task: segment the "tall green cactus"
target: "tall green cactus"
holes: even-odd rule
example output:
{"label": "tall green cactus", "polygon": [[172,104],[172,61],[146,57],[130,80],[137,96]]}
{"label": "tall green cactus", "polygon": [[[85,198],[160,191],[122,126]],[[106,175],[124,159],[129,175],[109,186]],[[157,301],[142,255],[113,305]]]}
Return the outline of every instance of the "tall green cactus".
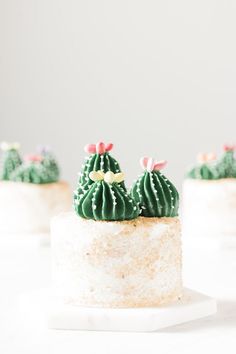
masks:
{"label": "tall green cactus", "polygon": [[[105,172],[112,171],[113,173],[117,173],[121,172],[119,164],[109,153],[113,149],[113,144],[105,144],[101,142],[95,144],[85,145],[85,151],[91,155],[87,157],[86,156],[84,165],[82,166],[82,170],[79,174],[79,177],[77,189],[75,192],[75,199],[79,199],[90,187],[94,183],[89,177],[90,172],[95,171],[101,171]],[[125,190],[127,190],[123,181],[119,185]]]}
{"label": "tall green cactus", "polygon": [[9,144],[9,143],[4,142],[1,144],[1,148],[3,152],[2,160],[1,164],[0,179],[3,180],[7,180],[5,181],[11,180],[11,174],[22,164],[22,160],[18,151],[20,146],[18,143],[13,143]]}

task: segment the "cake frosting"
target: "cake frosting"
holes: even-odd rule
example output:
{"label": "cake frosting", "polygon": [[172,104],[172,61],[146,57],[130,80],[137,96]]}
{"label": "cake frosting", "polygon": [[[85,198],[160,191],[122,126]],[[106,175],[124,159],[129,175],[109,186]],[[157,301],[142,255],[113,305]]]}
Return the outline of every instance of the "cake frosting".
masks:
{"label": "cake frosting", "polygon": [[235,146],[231,145],[225,145],[223,149],[223,155],[217,159],[214,153],[200,155],[200,160],[196,166],[187,173],[187,177],[183,183],[183,231],[186,236],[207,237],[215,238],[227,235],[236,235],[236,160],[234,154]]}
{"label": "cake frosting", "polygon": [[0,231],[4,231],[4,233],[26,233],[49,232],[50,222],[50,218],[61,212],[71,210],[71,193],[69,185],[65,182],[59,180],[59,167],[52,153],[47,149],[43,149],[40,154],[30,154],[22,158],[19,152],[19,143],[7,143],[3,142],[1,146],[3,153],[0,174],[1,178],[0,185]]}
{"label": "cake frosting", "polygon": [[[78,187],[74,194],[74,204],[75,212],[64,213],[53,218],[51,226],[52,246],[52,265],[53,286],[55,293],[61,296],[65,302],[80,306],[109,307],[144,307],[157,306],[177,301],[182,295],[181,259],[181,231],[178,216],[178,193],[174,186],[161,174],[160,169],[165,166],[165,162],[151,163],[152,159],[142,159],[142,163],[145,170],[141,183],[142,187],[138,192],[135,184],[130,192],[125,188],[124,176],[119,167],[118,163],[108,154],[113,145],[109,144],[98,143],[86,146],[85,150],[93,155],[87,166],[83,166],[80,176]],[[108,156],[106,166],[102,162],[104,156]],[[158,199],[153,206],[155,195]]]}
{"label": "cake frosting", "polygon": [[126,307],[148,307],[164,305],[178,300],[182,293],[181,264],[181,248],[180,225],[178,218],[152,218],[140,217],[127,221],[97,221],[83,219],[72,212],[59,215],[52,220],[51,231],[52,263],[52,274],[54,291],[58,295],[63,297],[64,302],[80,306],[121,308]]}
{"label": "cake frosting", "polygon": [[59,181],[55,183],[39,184],[8,181],[0,181],[0,232],[1,236],[8,234],[24,234],[49,233],[50,229],[50,224],[51,218],[58,214],[72,209],[72,205],[71,201],[72,195],[69,185],[63,181]]}

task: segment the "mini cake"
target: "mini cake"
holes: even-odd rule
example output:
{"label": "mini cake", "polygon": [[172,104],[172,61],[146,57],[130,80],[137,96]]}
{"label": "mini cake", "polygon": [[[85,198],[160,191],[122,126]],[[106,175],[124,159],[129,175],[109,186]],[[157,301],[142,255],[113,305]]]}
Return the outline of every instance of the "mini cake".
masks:
{"label": "mini cake", "polygon": [[217,237],[224,235],[236,235],[236,160],[234,156],[235,147],[226,145],[224,148],[223,156],[218,160],[214,154],[202,154],[198,156],[198,161],[197,165],[190,169],[183,184],[183,230],[185,235]]}
{"label": "mini cake", "polygon": [[65,181],[59,181],[59,169],[56,161],[50,151],[43,149],[39,155],[28,155],[22,160],[19,151],[19,144],[12,144],[4,143],[1,145],[3,152],[0,176],[0,231],[8,233],[35,233],[48,232],[50,228],[50,218],[63,211],[67,211],[71,209],[71,194],[69,186]]}
{"label": "mini cake", "polygon": [[[121,308],[126,307],[145,307],[158,306],[171,303],[178,300],[182,293],[180,224],[177,216],[178,210],[178,194],[175,188],[159,171],[163,163],[148,163],[148,167],[143,176],[134,185],[130,194],[124,186],[124,176],[119,167],[118,163],[107,165],[98,163],[87,173],[87,166],[83,167],[74,199],[75,212],[65,213],[53,218],[51,226],[53,275],[53,287],[56,294],[62,297],[64,302],[80,306]],[[105,150],[91,150],[86,147],[86,151],[92,152],[92,157],[87,158],[86,161],[96,160],[103,161],[107,159]],[[108,160],[115,161],[109,154]],[[105,146],[101,143],[95,146]],[[113,167],[113,171],[108,168]]]}

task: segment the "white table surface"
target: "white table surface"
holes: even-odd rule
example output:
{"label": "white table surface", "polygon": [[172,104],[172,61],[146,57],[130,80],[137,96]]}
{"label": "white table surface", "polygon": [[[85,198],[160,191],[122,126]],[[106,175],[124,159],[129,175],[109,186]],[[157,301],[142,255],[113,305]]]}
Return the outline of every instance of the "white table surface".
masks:
{"label": "white table surface", "polygon": [[218,301],[218,311],[217,315],[153,333],[93,332],[49,330],[39,323],[35,322],[23,322],[19,315],[18,304],[18,296],[23,292],[50,286],[50,248],[46,247],[39,248],[33,243],[27,244],[26,240],[13,246],[7,242],[2,242],[3,236],[1,234],[0,247],[0,354],[14,353],[33,354],[62,353],[91,354],[156,353],[165,353],[172,354],[185,353],[190,354],[199,353],[236,353],[236,252],[216,252],[202,251],[184,246],[184,281],[186,286],[216,297]]}

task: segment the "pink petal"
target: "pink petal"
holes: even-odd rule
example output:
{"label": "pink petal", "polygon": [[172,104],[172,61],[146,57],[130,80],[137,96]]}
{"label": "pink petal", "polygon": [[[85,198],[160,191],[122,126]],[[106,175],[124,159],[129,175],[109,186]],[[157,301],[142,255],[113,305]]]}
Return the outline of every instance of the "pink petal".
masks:
{"label": "pink petal", "polygon": [[101,154],[105,153],[105,144],[102,142],[98,142],[96,145],[96,152],[99,154]]}
{"label": "pink petal", "polygon": [[148,157],[142,157],[140,160],[141,167],[144,169],[146,169],[148,161]]}
{"label": "pink petal", "polygon": [[38,162],[42,161],[42,156],[40,155],[28,154],[30,155],[27,155],[23,158],[27,161],[36,162]]}
{"label": "pink petal", "polygon": [[112,150],[113,146],[113,144],[111,143],[107,144],[105,146],[105,151],[108,152]]}
{"label": "pink petal", "polygon": [[229,145],[225,144],[223,147],[224,151],[227,151],[225,152],[230,151],[234,151],[236,149],[236,145]]}
{"label": "pink petal", "polygon": [[156,171],[158,171],[162,169],[166,166],[167,162],[166,160],[160,160],[162,161],[155,162],[153,170],[154,169]]}
{"label": "pink petal", "polygon": [[85,145],[84,149],[86,153],[96,153],[96,145],[94,144],[88,144],[86,145]]}

